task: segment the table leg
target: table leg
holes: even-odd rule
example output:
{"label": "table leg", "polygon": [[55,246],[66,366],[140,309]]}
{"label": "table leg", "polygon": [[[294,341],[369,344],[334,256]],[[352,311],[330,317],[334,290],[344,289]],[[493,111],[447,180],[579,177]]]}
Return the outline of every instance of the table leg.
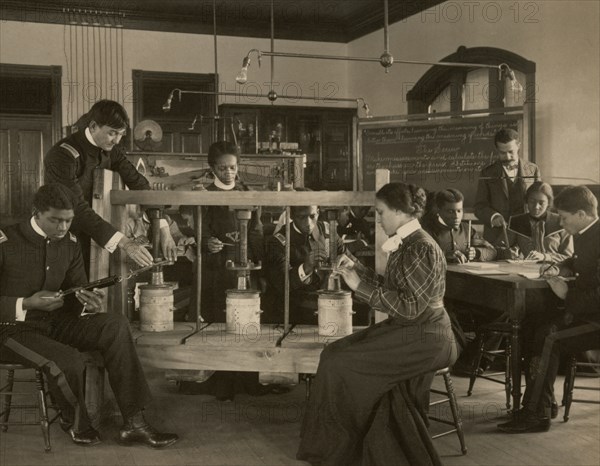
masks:
{"label": "table leg", "polygon": [[512,383],[512,410],[514,412],[520,408],[521,394],[521,356],[519,332],[520,330],[520,321],[524,318],[526,310],[526,295],[525,290],[521,289],[514,290],[513,299],[509,301],[509,316],[511,324],[511,361]]}
{"label": "table leg", "polygon": [[520,408],[521,394],[521,366],[520,343],[519,335],[520,325],[520,320],[516,319],[511,319],[511,328],[512,332],[511,337],[511,356],[512,388],[512,409],[513,413]]}

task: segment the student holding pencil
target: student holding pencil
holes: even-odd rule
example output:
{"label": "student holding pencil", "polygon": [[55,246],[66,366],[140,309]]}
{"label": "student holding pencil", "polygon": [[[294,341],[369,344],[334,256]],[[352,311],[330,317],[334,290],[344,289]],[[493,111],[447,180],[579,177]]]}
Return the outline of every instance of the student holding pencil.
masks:
{"label": "student holding pencil", "polygon": [[573,254],[573,247],[572,236],[561,226],[559,215],[549,210],[552,206],[554,196],[550,185],[543,182],[535,182],[527,190],[525,200],[529,212],[510,217],[508,227],[508,245],[509,249],[499,249],[499,258],[506,259],[518,258],[557,263],[561,263]]}
{"label": "student holding pencil", "polygon": [[496,249],[486,241],[471,227],[470,222],[466,223],[462,221],[463,217],[463,206],[464,196],[460,191],[450,188],[436,193],[435,202],[437,209],[437,215],[423,224],[423,228],[433,237],[440,246],[448,263],[464,263],[472,261],[493,261],[496,257]]}

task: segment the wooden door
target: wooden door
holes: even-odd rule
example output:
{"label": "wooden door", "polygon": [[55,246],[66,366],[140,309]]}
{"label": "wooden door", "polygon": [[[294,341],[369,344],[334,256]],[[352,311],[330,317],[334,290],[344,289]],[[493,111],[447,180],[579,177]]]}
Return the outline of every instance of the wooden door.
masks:
{"label": "wooden door", "polygon": [[43,180],[43,158],[45,154],[51,147],[52,123],[50,118],[40,118],[33,116],[24,117],[16,116],[1,116],[0,121],[0,225],[6,225],[25,220],[31,213],[33,197]]}

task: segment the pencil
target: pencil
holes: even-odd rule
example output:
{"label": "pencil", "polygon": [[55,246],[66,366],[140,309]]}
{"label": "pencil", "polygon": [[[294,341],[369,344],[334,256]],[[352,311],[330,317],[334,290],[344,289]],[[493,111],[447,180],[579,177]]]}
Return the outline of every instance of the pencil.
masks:
{"label": "pencil", "polygon": [[471,220],[468,220],[468,224],[467,241],[467,253],[471,246]]}
{"label": "pencil", "polygon": [[507,248],[511,248],[510,247],[509,241],[507,233],[506,225],[504,225],[502,226],[504,239]]}
{"label": "pencil", "polygon": [[540,277],[544,277],[542,276],[552,267],[558,264],[555,262],[550,262],[550,264],[544,269],[540,272]]}

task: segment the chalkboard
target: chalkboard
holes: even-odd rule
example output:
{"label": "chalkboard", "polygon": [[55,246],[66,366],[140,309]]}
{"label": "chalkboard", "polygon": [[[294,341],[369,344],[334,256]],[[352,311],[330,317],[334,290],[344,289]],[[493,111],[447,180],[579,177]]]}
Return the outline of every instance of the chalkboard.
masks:
{"label": "chalkboard", "polygon": [[375,170],[379,168],[389,169],[391,173],[391,180],[412,183],[422,187],[429,191],[451,188],[460,190],[465,196],[465,208],[473,207],[476,192],[478,177],[482,168],[494,160],[494,150],[493,137],[498,130],[505,127],[515,129],[522,135],[522,114],[514,114],[472,118],[447,118],[442,120],[379,122],[367,123],[360,128],[361,143],[362,190],[375,190]]}

